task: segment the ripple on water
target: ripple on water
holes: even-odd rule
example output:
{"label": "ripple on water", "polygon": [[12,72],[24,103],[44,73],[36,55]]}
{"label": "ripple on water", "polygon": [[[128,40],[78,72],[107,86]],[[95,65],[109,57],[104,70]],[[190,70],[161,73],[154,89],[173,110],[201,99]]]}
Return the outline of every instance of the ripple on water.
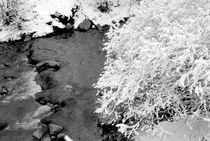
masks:
{"label": "ripple on water", "polygon": [[11,95],[5,98],[2,102],[6,102],[5,103],[10,101],[11,100],[22,100],[27,99],[31,97],[35,97],[34,95],[39,92],[41,92],[41,87],[37,84],[35,80],[34,80],[37,74],[37,72],[33,71],[28,71],[30,72],[26,72],[21,75],[21,77],[16,80],[15,79],[12,83],[11,81],[10,84],[12,88],[12,90],[13,90]]}
{"label": "ripple on water", "polygon": [[34,80],[37,74],[37,72],[33,71],[27,71],[29,72],[22,73],[21,77],[9,83],[9,87],[13,90],[11,94],[0,101],[0,122],[4,122],[9,123],[8,129],[16,129],[21,128],[26,129],[37,128],[41,118],[46,115],[51,113],[50,112],[51,108],[47,106],[43,106],[38,104],[34,99],[34,95],[39,92],[41,92],[41,87]]}

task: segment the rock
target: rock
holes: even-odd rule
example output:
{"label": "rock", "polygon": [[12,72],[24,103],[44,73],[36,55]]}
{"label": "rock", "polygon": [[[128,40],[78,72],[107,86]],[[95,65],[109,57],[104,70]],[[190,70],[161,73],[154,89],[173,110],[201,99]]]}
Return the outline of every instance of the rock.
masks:
{"label": "rock", "polygon": [[51,60],[47,61],[44,61],[40,63],[39,62],[36,66],[37,70],[38,73],[39,71],[39,73],[43,71],[51,68],[55,70],[53,71],[56,71],[60,69],[61,65],[59,62]]}
{"label": "rock", "polygon": [[65,85],[63,89],[66,91],[70,92],[69,93],[73,92],[74,89],[72,85]]}
{"label": "rock", "polygon": [[0,64],[0,69],[6,69],[8,66],[5,64]]}
{"label": "rock", "polygon": [[0,95],[5,96],[9,93],[9,91],[6,86],[2,86],[2,88],[0,94]]}
{"label": "rock", "polygon": [[65,135],[64,140],[67,141],[73,141],[69,136]]}
{"label": "rock", "polygon": [[47,103],[47,99],[46,101],[45,97],[43,97],[39,96],[41,97],[36,97],[35,100],[42,105],[46,105]]}
{"label": "rock", "polygon": [[65,28],[68,30],[72,29],[73,27],[73,25],[69,23],[68,22]]}
{"label": "rock", "polygon": [[73,141],[69,136],[63,133],[59,134],[58,133],[57,140],[55,141]]}
{"label": "rock", "polygon": [[60,106],[63,107],[72,107],[76,105],[77,104],[77,100],[76,102],[75,98],[68,97],[70,98],[67,98],[62,101],[61,100]]}
{"label": "rock", "polygon": [[41,128],[43,133],[44,133],[44,135],[48,134],[48,126],[44,124],[41,124]]}
{"label": "rock", "polygon": [[46,116],[40,120],[42,124],[47,125],[49,125],[52,121],[52,120],[50,116]]}
{"label": "rock", "polygon": [[44,137],[42,141],[52,141],[49,135],[48,135]]}
{"label": "rock", "polygon": [[56,138],[56,136],[51,136],[51,140],[53,141],[57,141]]}
{"label": "rock", "polygon": [[43,137],[44,134],[42,130],[40,129],[36,130],[33,134],[33,137],[39,140]]}
{"label": "rock", "polygon": [[90,29],[91,25],[91,21],[87,19],[85,20],[79,24],[78,29],[81,31],[88,31]]}
{"label": "rock", "polygon": [[65,134],[63,133],[57,135],[57,140],[55,141],[65,141],[64,137],[65,139]]}
{"label": "rock", "polygon": [[50,135],[56,135],[60,133],[63,129],[63,127],[55,124],[50,124],[48,125],[49,129]]}
{"label": "rock", "polygon": [[24,38],[24,42],[26,42],[32,39],[30,35],[26,35]]}
{"label": "rock", "polygon": [[96,26],[99,31],[101,32],[102,30],[102,26],[99,24],[96,25]]}
{"label": "rock", "polygon": [[6,123],[0,123],[0,131],[1,131],[7,128],[8,124]]}

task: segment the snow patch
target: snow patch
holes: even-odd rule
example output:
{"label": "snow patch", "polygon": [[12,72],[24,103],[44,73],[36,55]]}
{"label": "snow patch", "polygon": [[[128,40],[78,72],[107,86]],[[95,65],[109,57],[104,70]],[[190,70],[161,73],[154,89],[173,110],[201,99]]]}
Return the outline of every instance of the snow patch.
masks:
{"label": "snow patch", "polygon": [[200,141],[204,138],[208,140],[210,140],[210,123],[201,119],[198,119],[194,117],[190,116],[185,119],[180,119],[176,121],[172,122],[161,122],[160,125],[156,126],[151,137],[151,133],[147,134],[144,133],[139,135],[136,139],[136,141]]}
{"label": "snow patch", "polygon": [[[20,39],[22,34],[26,33],[27,34],[34,33],[32,37],[40,37],[53,32],[53,26],[56,26],[60,28],[64,28],[65,26],[57,20],[53,18],[49,15],[57,13],[68,17],[72,16],[72,9],[78,6],[79,8],[74,18],[75,20],[74,28],[76,29],[81,22],[86,19],[91,19],[96,26],[98,24],[102,26],[105,25],[111,25],[113,21],[117,21],[121,20],[125,17],[129,16],[130,9],[132,9],[131,5],[126,1],[122,4],[117,6],[112,6],[110,12],[101,12],[97,7],[97,1],[81,0],[20,0],[24,3],[21,8],[20,14],[25,21],[20,21],[21,25],[21,29],[18,28],[17,25],[13,25],[3,26],[0,21],[0,42],[12,40],[16,40]],[[47,22],[52,22],[52,25],[48,25]]]}

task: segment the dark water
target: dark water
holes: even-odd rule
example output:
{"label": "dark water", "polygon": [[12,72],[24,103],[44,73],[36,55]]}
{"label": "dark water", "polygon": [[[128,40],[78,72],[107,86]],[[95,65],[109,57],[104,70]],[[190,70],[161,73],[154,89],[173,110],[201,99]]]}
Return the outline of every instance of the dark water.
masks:
{"label": "dark water", "polygon": [[[0,123],[6,124],[7,126],[4,130],[0,131],[0,141],[28,141],[32,140],[32,133],[39,125],[39,119],[45,117],[52,122],[57,123],[64,126],[66,133],[74,140],[101,140],[98,134],[97,119],[96,115],[93,113],[95,109],[96,91],[92,88],[92,84],[96,82],[100,72],[103,68],[104,54],[99,51],[102,46],[104,35],[96,31],[92,30],[92,31],[85,33],[76,32],[72,35],[67,33],[65,34],[47,38],[42,38],[27,42],[16,42],[0,45],[0,66],[0,88],[5,87],[8,91],[8,96],[1,96],[0,103]],[[53,68],[47,68],[37,73],[34,66],[45,61],[56,61],[60,63],[62,67],[58,70],[54,70]],[[46,117],[50,112],[49,106],[61,103],[65,103],[63,108]],[[35,101],[34,93],[38,93],[38,97],[43,97],[49,104],[42,105]],[[73,90],[68,90],[70,86]]]}
{"label": "dark water", "polygon": [[0,88],[5,85],[10,93],[9,96],[1,97],[0,102],[0,123],[4,123],[9,126],[0,131],[0,141],[33,141],[32,133],[42,124],[54,123],[64,127],[64,131],[69,137],[75,141],[98,141],[127,140],[120,137],[122,137],[119,133],[115,133],[117,129],[110,126],[101,125],[100,122],[99,116],[94,112],[97,106],[95,102],[97,98],[96,91],[92,86],[97,80],[104,67],[105,56],[105,52],[101,51],[105,37],[104,34],[96,30],[91,30],[87,32],[78,32],[61,34],[50,37],[45,37],[26,42],[16,42],[0,45]]}

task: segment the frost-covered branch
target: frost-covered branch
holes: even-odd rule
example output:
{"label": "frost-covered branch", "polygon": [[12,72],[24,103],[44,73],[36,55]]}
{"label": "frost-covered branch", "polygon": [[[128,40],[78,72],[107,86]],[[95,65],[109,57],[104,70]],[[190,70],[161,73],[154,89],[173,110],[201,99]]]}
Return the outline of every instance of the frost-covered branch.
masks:
{"label": "frost-covered branch", "polygon": [[121,28],[111,30],[107,35],[110,39],[103,49],[107,51],[107,59],[105,69],[95,86],[103,96],[98,101],[102,107],[97,108],[97,113],[101,113],[110,118],[110,121],[114,122],[122,120],[120,126],[126,129],[118,129],[124,133],[129,136],[131,132],[135,134],[142,131],[147,131],[151,129],[156,122],[166,119],[170,117],[175,118],[184,117],[198,110],[202,111],[198,114],[205,114],[209,111],[210,105],[210,57],[209,49],[210,29],[210,19],[209,12],[210,2],[207,0],[200,1],[194,0],[146,0],[141,2],[141,5],[133,8],[135,15],[128,23]]}

